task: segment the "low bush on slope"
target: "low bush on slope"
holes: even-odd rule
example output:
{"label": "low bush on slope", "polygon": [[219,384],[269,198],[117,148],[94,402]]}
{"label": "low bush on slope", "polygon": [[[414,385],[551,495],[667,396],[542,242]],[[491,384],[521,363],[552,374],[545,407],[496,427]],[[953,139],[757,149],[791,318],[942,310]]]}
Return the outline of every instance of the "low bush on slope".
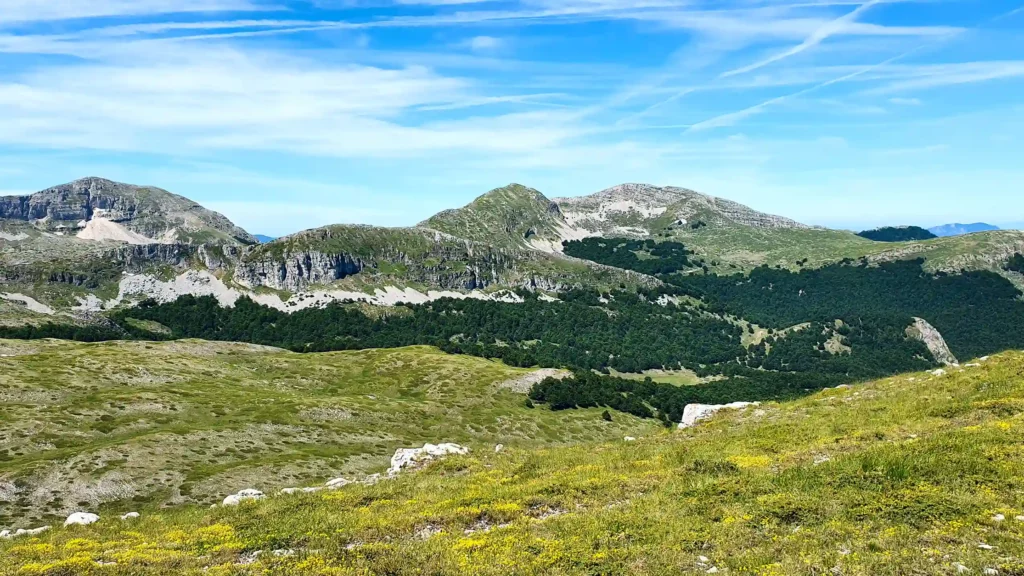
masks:
{"label": "low bush on slope", "polygon": [[1019,574],[1024,568],[1024,490],[1024,354],[1013,352],[941,376],[919,373],[821,393],[800,400],[723,414],[690,430],[660,433],[641,440],[529,451],[480,452],[448,459],[373,486],[352,485],[328,494],[281,497],[233,508],[164,510],[128,524],[109,516],[89,527],[56,530],[36,538],[0,543],[0,574],[126,574],[537,575],[650,575],[719,572],[762,575],[807,574],[880,575],[982,573]]}

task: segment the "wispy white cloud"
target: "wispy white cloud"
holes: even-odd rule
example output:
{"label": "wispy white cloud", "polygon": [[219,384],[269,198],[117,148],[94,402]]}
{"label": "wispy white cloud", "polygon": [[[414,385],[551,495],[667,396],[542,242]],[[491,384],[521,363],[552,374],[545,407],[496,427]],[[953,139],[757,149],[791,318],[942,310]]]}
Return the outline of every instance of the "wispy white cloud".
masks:
{"label": "wispy white cloud", "polygon": [[249,0],[44,0],[4,0],[0,14],[0,24],[6,24],[102,17],[154,15],[159,14],[178,14],[198,12],[257,11],[275,8],[273,5],[259,3]]}
{"label": "wispy white cloud", "polygon": [[889,82],[879,87],[867,90],[864,94],[884,94],[931,89],[942,87],[991,81],[995,80],[1024,77],[1024,61],[986,61],[933,65],[924,65],[915,67],[912,77]]}
{"label": "wispy white cloud", "polygon": [[841,32],[846,29],[862,14],[873,6],[878,4],[883,0],[869,0],[852,11],[815,29],[803,42],[789,49],[754,63],[727,71],[721,76],[726,77],[750,72],[777,62],[798,54],[820,44],[833,35]]}

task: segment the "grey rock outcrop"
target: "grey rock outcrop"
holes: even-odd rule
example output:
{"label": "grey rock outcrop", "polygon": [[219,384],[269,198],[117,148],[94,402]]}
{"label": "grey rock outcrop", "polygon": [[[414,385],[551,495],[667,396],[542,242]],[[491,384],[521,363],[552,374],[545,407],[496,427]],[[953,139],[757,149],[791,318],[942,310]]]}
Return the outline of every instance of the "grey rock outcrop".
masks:
{"label": "grey rock outcrop", "polygon": [[692,222],[696,219],[721,224],[735,224],[759,228],[808,228],[808,226],[787,218],[759,212],[736,202],[699,193],[685,188],[656,186],[645,184],[630,183],[613,187],[588,196],[555,199],[566,219],[570,224],[595,232],[622,234],[634,228],[645,233],[649,231],[644,222],[670,217],[676,223]]}
{"label": "grey rock outcrop", "polygon": [[958,364],[958,360],[952,353],[940,332],[933,326],[924,319],[915,317],[912,325],[907,328],[907,333],[908,337],[914,338],[923,342],[932,354],[936,361],[947,366],[951,365]]}
{"label": "grey rock outcrop", "polygon": [[135,233],[149,238],[186,243],[227,243],[256,244],[256,239],[222,215],[204,208],[191,200],[157,188],[129,185],[100,178],[90,177],[53,187],[31,195],[0,197],[0,219],[30,222],[44,231],[76,231],[95,218],[102,218],[118,224]]}

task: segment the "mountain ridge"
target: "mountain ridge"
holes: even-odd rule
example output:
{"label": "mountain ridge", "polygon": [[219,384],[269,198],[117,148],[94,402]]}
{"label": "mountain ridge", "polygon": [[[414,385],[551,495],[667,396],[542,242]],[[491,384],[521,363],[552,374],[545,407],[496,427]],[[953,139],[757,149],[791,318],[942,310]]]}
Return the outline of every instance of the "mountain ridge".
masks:
{"label": "mountain ridge", "polygon": [[156,187],[131,185],[96,177],[86,177],[65,184],[57,185],[29,195],[0,197],[0,220],[20,221],[47,232],[67,233],[76,232],[76,237],[88,240],[112,240],[135,244],[158,243],[212,243],[255,244],[256,239],[222,215],[206,208],[187,198]]}
{"label": "mountain ridge", "polygon": [[[537,189],[515,183],[490,190],[460,208],[443,211],[412,227],[387,228],[364,225],[334,225],[307,230],[263,243],[224,217],[186,198],[155,187],[129,185],[92,177],[49,188],[33,195],[0,198],[0,256],[0,292],[36,299],[50,308],[100,311],[108,305],[130,305],[129,295],[160,287],[162,299],[167,293],[209,293],[216,279],[218,292],[272,290],[297,295],[323,288],[372,293],[377,290],[466,291],[517,289],[556,291],[577,287],[658,286],[659,279],[562,254],[562,242],[594,236],[676,241],[694,253],[698,266],[714,272],[748,271],[762,265],[787,267],[819,266],[845,259],[867,258],[872,262],[923,257],[934,270],[987,269],[1001,273],[1005,259],[1024,251],[1024,233],[990,232],[926,241],[882,245],[846,232],[813,227],[685,188],[632,183],[619,185],[585,196],[550,199]],[[196,269],[212,275],[205,279],[186,274]]]}

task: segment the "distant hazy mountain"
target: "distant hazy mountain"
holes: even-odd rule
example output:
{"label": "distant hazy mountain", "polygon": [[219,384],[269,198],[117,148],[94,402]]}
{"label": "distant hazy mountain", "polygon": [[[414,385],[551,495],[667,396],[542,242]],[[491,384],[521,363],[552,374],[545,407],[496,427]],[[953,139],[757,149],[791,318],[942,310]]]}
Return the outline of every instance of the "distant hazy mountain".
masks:
{"label": "distant hazy mountain", "polygon": [[976,223],[968,224],[953,223],[933,227],[928,230],[937,236],[941,237],[956,236],[978,232],[999,230],[999,227],[985,223]]}
{"label": "distant hazy mountain", "polygon": [[273,237],[261,234],[254,234],[253,237],[257,239],[261,243],[267,243],[277,239]]}

